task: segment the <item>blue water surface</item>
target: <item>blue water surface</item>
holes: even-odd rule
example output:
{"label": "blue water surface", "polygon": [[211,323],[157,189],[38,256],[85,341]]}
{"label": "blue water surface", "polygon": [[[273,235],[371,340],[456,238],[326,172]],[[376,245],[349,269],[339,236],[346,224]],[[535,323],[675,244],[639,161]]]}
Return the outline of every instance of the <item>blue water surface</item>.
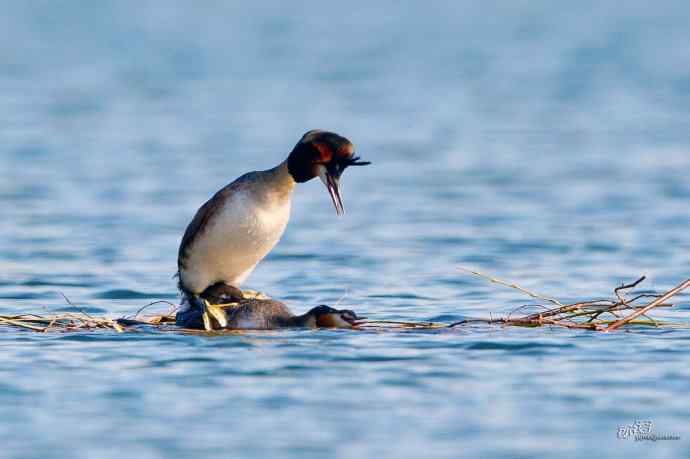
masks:
{"label": "blue water surface", "polygon": [[[287,302],[296,313],[323,302],[349,308],[374,319],[455,321],[470,316],[503,315],[532,299],[457,271],[458,266],[474,267],[566,301],[610,296],[613,287],[646,273],[648,290],[667,290],[690,276],[690,35],[688,2],[392,2],[125,2],[3,2],[0,28],[0,313],[47,313],[84,308],[88,313],[119,317],[157,299],[178,301],[174,275],[179,239],[196,209],[215,191],[244,172],[277,165],[308,128],[330,129],[349,137],[372,166],[347,170],[342,183],[347,216],[338,219],[323,186],[315,181],[297,187],[291,223],[283,239],[246,284]],[[686,457],[690,446],[690,330],[650,329],[605,334],[565,329],[509,329],[480,326],[452,331],[369,332],[295,330],[210,337],[158,332],[127,334],[104,332],[38,334],[7,328],[0,329],[0,458],[430,457]],[[678,434],[680,441],[641,442],[617,438],[618,427],[650,419],[657,434]],[[658,312],[656,317],[688,322],[690,296],[680,295],[676,310]]]}

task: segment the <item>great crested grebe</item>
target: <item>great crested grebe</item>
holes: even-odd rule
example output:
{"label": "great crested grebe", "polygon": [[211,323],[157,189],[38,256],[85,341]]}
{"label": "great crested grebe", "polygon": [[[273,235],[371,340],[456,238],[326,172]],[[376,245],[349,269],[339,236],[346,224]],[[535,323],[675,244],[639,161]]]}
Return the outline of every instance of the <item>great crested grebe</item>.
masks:
{"label": "great crested grebe", "polygon": [[[183,295],[183,307],[178,315],[177,324],[190,328],[199,328],[197,316],[205,311],[214,317],[216,324],[205,323],[205,328],[266,328],[264,317],[280,317],[271,323],[276,326],[328,326],[352,326],[351,322],[339,315],[342,311],[333,310],[327,315],[324,310],[313,309],[304,316],[293,316],[282,303],[271,300],[247,300],[239,288],[256,266],[279,241],[289,221],[292,191],[295,185],[319,177],[327,188],[338,215],[344,214],[339,182],[342,173],[348,166],[363,166],[371,163],[361,161],[354,154],[353,144],[347,139],[335,133],[317,130],[305,133],[284,162],[271,169],[247,173],[220,190],[198,210],[183,236],[178,255],[179,287]],[[234,313],[228,309],[220,310],[211,305],[238,301],[240,305]],[[344,320],[315,320],[322,315],[326,317],[338,317]],[[257,320],[255,326],[251,326],[251,316]],[[234,319],[239,313],[242,319]]]}
{"label": "great crested grebe", "polygon": [[[363,319],[350,310],[339,310],[323,305],[318,306],[313,308],[305,314],[295,316],[289,310],[284,303],[273,300],[264,300],[250,299],[242,302],[238,305],[225,308],[220,308],[225,316],[225,325],[221,328],[230,329],[245,329],[264,330],[293,327],[316,328],[351,328],[357,325],[357,321]],[[177,324],[188,328],[201,329],[205,328],[202,309],[197,308],[190,308],[178,314]]]}

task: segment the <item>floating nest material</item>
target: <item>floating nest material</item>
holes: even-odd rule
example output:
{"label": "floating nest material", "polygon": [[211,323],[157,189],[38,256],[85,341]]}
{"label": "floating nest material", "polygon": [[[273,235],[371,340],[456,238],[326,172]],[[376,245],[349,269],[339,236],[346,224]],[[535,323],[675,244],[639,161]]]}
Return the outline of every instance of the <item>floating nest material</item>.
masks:
{"label": "floating nest material", "polygon": [[[522,306],[514,310],[505,317],[469,318],[453,323],[392,321],[386,320],[361,320],[354,328],[360,330],[406,330],[458,328],[475,324],[492,324],[504,326],[533,327],[550,326],[606,332],[636,326],[675,328],[687,328],[689,324],[654,320],[649,314],[652,309],[674,307],[668,301],[690,286],[690,279],[661,294],[647,292],[635,294],[631,293],[647,278],[643,276],[633,282],[616,287],[611,298],[583,301],[567,305],[554,298],[538,294],[518,285],[467,268],[458,268],[490,282],[514,289],[542,303]],[[166,301],[155,301],[141,308],[132,316],[117,318],[97,317],[83,311],[79,313],[62,313],[50,315],[27,314],[13,315],[0,315],[0,326],[8,326],[42,333],[57,331],[67,332],[104,329],[120,332],[142,331],[142,327],[168,331],[205,334],[218,333],[184,329],[175,326],[175,316],[179,305]],[[166,314],[144,315],[146,308],[164,303],[170,307]],[[266,299],[269,298],[257,292],[245,291],[245,299]],[[224,308],[237,306],[238,302],[214,306]],[[537,308],[538,312],[523,312],[528,308]],[[76,307],[65,297],[70,306]]]}

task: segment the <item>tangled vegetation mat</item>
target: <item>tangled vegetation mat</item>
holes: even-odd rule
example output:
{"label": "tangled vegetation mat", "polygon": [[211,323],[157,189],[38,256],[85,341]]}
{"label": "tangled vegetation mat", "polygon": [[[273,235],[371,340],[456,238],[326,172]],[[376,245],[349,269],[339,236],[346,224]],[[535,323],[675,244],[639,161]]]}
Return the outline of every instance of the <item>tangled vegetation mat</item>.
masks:
{"label": "tangled vegetation mat", "polygon": [[[690,286],[690,279],[663,293],[646,292],[634,294],[634,290],[645,280],[645,275],[633,282],[613,288],[613,297],[606,299],[592,299],[569,304],[565,304],[555,298],[538,294],[516,284],[464,268],[458,268],[462,271],[467,272],[491,282],[514,289],[542,303],[523,306],[514,310],[505,317],[471,318],[452,323],[426,322],[414,322],[364,319],[357,322],[353,329],[362,330],[395,330],[457,328],[479,323],[507,326],[530,327],[552,326],[605,332],[637,326],[675,328],[687,328],[689,324],[656,320],[648,314],[654,309],[674,307],[668,301]],[[142,330],[142,326],[168,331],[177,331],[199,333],[219,333],[184,329],[175,326],[175,316],[179,305],[166,301],[156,301],[141,308],[133,315],[119,318],[97,317],[84,312],[46,315],[32,314],[0,315],[0,326],[14,327],[36,332],[66,332],[109,329],[121,333]],[[165,303],[171,308],[164,314],[146,315],[145,311],[148,307]],[[245,291],[246,299],[267,299],[261,293]],[[236,307],[238,302],[214,306],[224,308]],[[528,308],[538,310],[530,313],[524,312]],[[65,297],[66,301],[75,308],[69,299]]]}

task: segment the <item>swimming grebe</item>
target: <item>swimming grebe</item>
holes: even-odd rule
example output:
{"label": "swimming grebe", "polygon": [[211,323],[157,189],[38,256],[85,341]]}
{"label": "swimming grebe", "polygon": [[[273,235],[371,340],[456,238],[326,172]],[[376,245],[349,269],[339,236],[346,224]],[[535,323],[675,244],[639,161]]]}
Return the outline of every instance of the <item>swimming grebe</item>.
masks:
{"label": "swimming grebe", "polygon": [[223,312],[208,306],[219,302],[246,302],[240,288],[242,283],[279,240],[285,230],[290,214],[292,192],[295,185],[319,177],[327,188],[338,215],[344,214],[339,184],[342,172],[349,166],[361,166],[369,164],[354,156],[354,146],[348,139],[331,132],[313,130],[305,133],[284,162],[269,170],[247,173],[220,190],[198,210],[183,236],[178,255],[179,287],[183,294],[183,307],[178,324],[186,326],[184,313],[189,309],[207,310],[213,315],[221,328],[227,327]]}
{"label": "swimming grebe", "polygon": [[[303,315],[294,316],[283,303],[275,300],[256,300],[250,299],[243,302],[238,306],[220,308],[225,315],[225,329],[244,329],[265,330],[292,327],[317,328],[351,328],[356,326],[358,320],[363,319],[350,310],[339,310],[323,305],[315,307]],[[206,328],[204,324],[203,313],[200,308],[190,308],[185,311],[178,313],[177,323],[187,328],[202,329]]]}

